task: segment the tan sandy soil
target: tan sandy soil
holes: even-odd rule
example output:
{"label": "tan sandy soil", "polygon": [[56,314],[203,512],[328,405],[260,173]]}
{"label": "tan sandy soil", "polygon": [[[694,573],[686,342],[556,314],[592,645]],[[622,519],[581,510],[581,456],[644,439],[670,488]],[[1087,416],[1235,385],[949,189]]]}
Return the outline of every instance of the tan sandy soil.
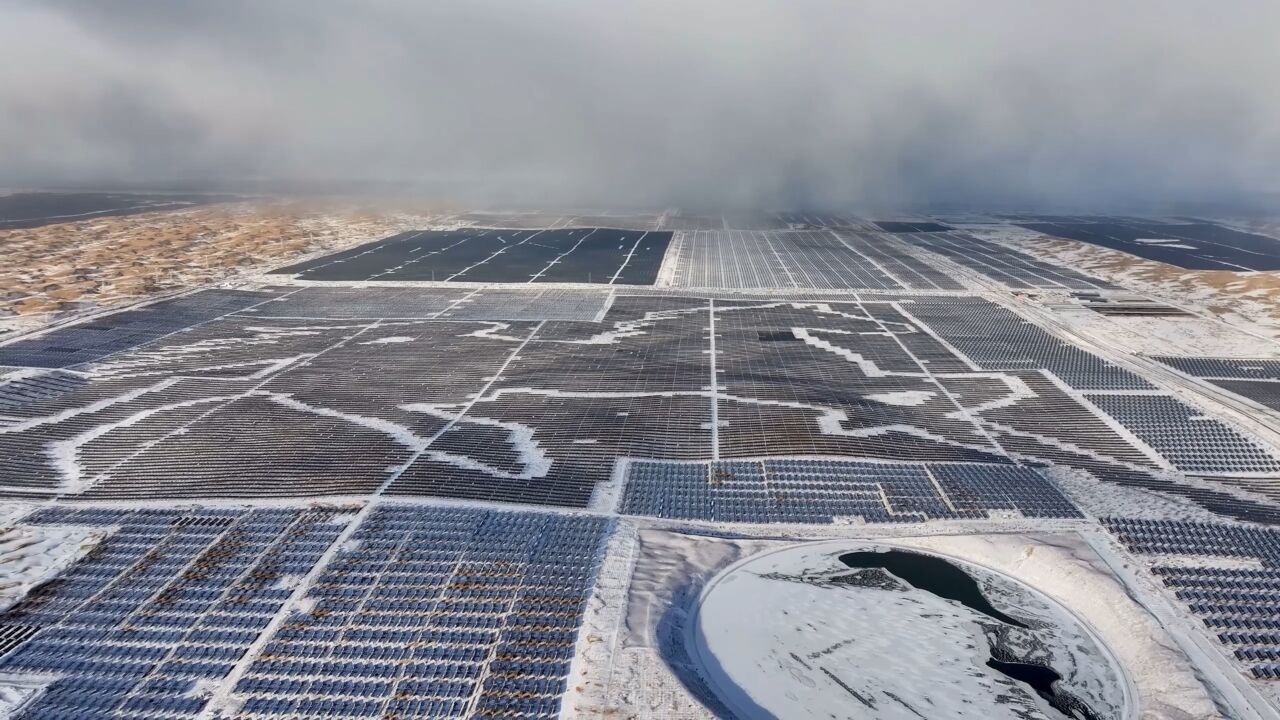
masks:
{"label": "tan sandy soil", "polygon": [[12,324],[35,318],[29,316],[90,307],[109,306],[272,268],[305,255],[380,238],[420,224],[427,218],[388,214],[380,210],[337,210],[285,201],[274,201],[95,219],[28,229],[0,231],[0,320],[8,316]]}
{"label": "tan sandy soil", "polygon": [[1102,278],[1129,289],[1197,308],[1237,325],[1244,325],[1273,337],[1280,337],[1280,272],[1239,273],[1226,271],[1201,271],[1189,270],[1076,241],[1041,236],[1018,239],[1017,248],[1050,261]]}

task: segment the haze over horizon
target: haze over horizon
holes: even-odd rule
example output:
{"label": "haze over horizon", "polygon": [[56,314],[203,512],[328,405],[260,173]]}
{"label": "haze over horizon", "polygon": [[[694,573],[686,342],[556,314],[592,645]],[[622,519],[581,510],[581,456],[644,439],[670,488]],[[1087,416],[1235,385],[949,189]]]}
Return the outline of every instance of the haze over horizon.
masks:
{"label": "haze over horizon", "polygon": [[1280,96],[1269,87],[1280,74],[1280,4],[1255,0],[1223,5],[1182,0],[1141,1],[1106,7],[1065,2],[899,3],[738,0],[588,2],[584,0],[492,0],[166,3],[153,0],[0,0],[0,41],[8,61],[0,65],[0,186],[25,187],[89,184],[108,186],[273,179],[322,183],[355,181],[423,183],[469,201],[832,207],[1022,201],[1050,206],[1143,204],[1192,200],[1231,202],[1280,187]]}

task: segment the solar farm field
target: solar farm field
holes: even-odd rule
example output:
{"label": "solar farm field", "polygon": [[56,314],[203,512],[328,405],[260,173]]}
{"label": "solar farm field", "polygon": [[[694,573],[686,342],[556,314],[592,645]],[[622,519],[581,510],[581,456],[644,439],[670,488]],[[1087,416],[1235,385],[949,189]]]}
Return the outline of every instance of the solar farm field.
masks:
{"label": "solar farm field", "polygon": [[[695,608],[710,578],[744,557],[802,541],[916,544],[1034,584],[1092,567],[1076,594],[1049,589],[1123,665],[1139,652],[1079,599],[1102,582],[1155,626],[1180,630],[1163,646],[1208,696],[1263,718],[1280,686],[1280,564],[1280,356],[1261,340],[1256,358],[1141,353],[1073,329],[1090,302],[1129,297],[1117,282],[1059,265],[941,217],[877,221],[839,213],[665,213],[661,216],[588,213],[465,213],[469,226],[406,231],[228,283],[42,328],[0,344],[0,569],[17,579],[0,592],[0,710],[16,718],[681,718],[751,716],[703,664]],[[1071,696],[1094,717],[1129,717],[1160,695],[1152,675],[1134,669],[1129,693]],[[1023,717],[1071,718],[1013,675],[996,682]],[[1019,217],[997,221],[1094,241],[1118,221],[1052,222]],[[804,576],[800,585],[909,591],[890,575]],[[1035,577],[1001,550],[1017,542],[1060,564]],[[1164,224],[1162,236],[1209,244],[1202,223]],[[1224,255],[1186,252],[1171,261],[1227,263]],[[1236,243],[1235,265],[1253,245],[1215,234],[1213,244]],[[1017,611],[986,583],[1001,618]],[[1114,713],[1097,710],[1114,695],[1126,698]]]}
{"label": "solar farm field", "polygon": [[670,238],[670,233],[590,228],[558,230],[516,230],[482,229],[450,231],[426,231],[407,233],[278,271],[306,280],[358,281],[363,280],[429,280],[490,283],[564,282],[651,285]]}

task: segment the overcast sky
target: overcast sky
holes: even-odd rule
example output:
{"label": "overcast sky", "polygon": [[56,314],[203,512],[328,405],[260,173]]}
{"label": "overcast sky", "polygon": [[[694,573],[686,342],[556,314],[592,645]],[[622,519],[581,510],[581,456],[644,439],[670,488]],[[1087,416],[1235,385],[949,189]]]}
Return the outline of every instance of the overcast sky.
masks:
{"label": "overcast sky", "polygon": [[1280,190],[1280,3],[1275,0],[1072,2],[1053,0],[282,0],[0,0],[0,184],[8,186],[251,178],[338,180],[433,180],[477,196],[623,204],[833,206],[1027,198],[1049,204],[1231,197],[1256,189]]}

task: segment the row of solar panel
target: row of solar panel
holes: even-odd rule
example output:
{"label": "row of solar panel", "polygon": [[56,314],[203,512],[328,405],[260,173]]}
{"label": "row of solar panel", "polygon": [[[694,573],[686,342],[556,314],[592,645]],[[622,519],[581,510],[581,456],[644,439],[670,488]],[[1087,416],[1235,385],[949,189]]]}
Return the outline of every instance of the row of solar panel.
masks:
{"label": "row of solar panel", "polygon": [[[1193,566],[1159,564],[1152,570],[1207,627],[1218,632],[1218,640],[1232,648],[1232,655],[1250,668],[1254,678],[1275,679],[1274,665],[1265,662],[1280,659],[1280,616],[1280,531],[1248,525],[1183,521],[1123,518],[1104,518],[1103,523],[1130,551],[1147,555],[1173,555],[1196,556],[1201,560]],[[1262,567],[1212,566],[1214,557],[1242,558],[1259,562]]]}
{"label": "row of solar panel", "polygon": [[859,516],[868,522],[896,522],[965,517],[982,518],[993,510],[1016,510],[1029,517],[1079,518],[1079,512],[1053,484],[1031,468],[1002,465],[952,464],[908,465],[827,461],[771,460],[760,462],[731,461],[712,463],[633,462],[629,466],[621,506],[623,513],[671,518],[764,523],[791,522],[832,523],[836,517]]}
{"label": "row of solar panel", "polygon": [[[311,595],[312,608],[290,616],[254,659],[244,656],[294,592],[281,580],[306,575],[342,532],[349,514],[341,508],[179,511],[48,508],[29,518],[38,523],[117,527],[86,559],[0,617],[0,627],[21,629],[10,652],[0,657],[0,671],[59,675],[22,713],[20,717],[189,717],[203,711],[208,699],[196,692],[195,681],[219,683],[240,663],[249,662],[237,687],[246,717],[272,713],[341,716],[394,713],[400,706],[430,709],[446,698],[477,714],[536,711],[538,718],[556,715],[581,617],[610,523],[605,518],[444,509],[407,505],[380,508],[367,516],[351,542],[321,574]],[[394,598],[420,560],[398,561],[423,551],[450,555],[454,573],[433,584],[433,599]],[[369,597],[334,600],[321,590],[342,587],[348,578]],[[352,565],[376,568],[375,573],[346,574]],[[387,570],[389,585],[376,582]]]}

